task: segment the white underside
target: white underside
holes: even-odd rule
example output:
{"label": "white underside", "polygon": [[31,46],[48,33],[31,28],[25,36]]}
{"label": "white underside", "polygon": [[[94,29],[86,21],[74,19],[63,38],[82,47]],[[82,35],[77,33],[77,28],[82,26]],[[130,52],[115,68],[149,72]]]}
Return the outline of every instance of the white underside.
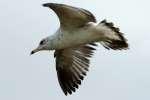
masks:
{"label": "white underside", "polygon": [[51,46],[53,45],[53,49],[62,49],[70,47],[79,46],[77,45],[89,44],[87,43],[102,41],[108,39],[108,38],[119,39],[117,35],[116,37],[115,31],[114,33],[113,31],[102,24],[99,24],[97,25],[93,23],[88,23],[90,24],[84,27],[85,28],[80,28],[73,31],[68,31],[60,29],[56,32],[57,33],[53,35],[53,38]]}

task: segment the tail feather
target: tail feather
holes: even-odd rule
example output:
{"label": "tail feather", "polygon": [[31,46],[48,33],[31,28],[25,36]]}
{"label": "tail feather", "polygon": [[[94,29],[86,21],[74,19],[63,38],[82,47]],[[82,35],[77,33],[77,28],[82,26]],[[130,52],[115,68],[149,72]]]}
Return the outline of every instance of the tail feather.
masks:
{"label": "tail feather", "polygon": [[112,23],[110,23],[105,20],[104,20],[99,24],[101,24],[106,27],[107,27],[107,29],[112,31],[114,34],[112,35],[116,35],[114,36],[118,37],[118,39],[112,38],[111,35],[110,33],[106,33],[106,34],[110,34],[109,36],[110,37],[100,43],[107,49],[120,50],[124,49],[128,49],[128,46],[127,39],[125,39],[125,36],[124,38],[123,33],[121,33],[119,28],[113,26],[115,25]]}

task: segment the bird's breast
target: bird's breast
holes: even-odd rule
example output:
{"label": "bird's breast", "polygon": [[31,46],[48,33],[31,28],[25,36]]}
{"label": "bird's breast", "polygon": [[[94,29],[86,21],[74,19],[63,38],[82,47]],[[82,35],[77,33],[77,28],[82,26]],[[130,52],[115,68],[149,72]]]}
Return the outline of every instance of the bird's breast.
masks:
{"label": "bird's breast", "polygon": [[56,48],[57,49],[62,49],[76,46],[86,44],[93,42],[97,42],[99,40],[99,36],[93,33],[92,31],[88,30],[76,30],[78,31],[74,31],[70,32],[66,31],[61,32],[61,34],[58,34],[57,38],[56,41],[57,39],[56,43],[57,41]]}

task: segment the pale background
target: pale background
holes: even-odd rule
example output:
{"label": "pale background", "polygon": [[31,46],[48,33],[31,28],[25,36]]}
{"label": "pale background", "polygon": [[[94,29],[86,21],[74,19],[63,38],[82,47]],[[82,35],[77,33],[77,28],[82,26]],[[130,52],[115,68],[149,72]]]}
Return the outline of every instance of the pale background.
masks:
{"label": "pale background", "polygon": [[[150,24],[150,0],[73,0],[6,0],[1,0],[0,3],[0,100],[68,100],[92,100],[90,99],[99,100],[150,100]],[[129,41],[130,49],[126,51],[109,51],[100,46],[91,61],[91,65],[90,70],[87,76],[78,90],[73,95],[65,97],[61,90],[57,80],[57,77],[55,69],[55,62],[53,56],[53,52],[40,52],[32,56],[29,55],[30,51],[37,46],[39,41],[43,38],[54,33],[59,26],[59,22],[56,16],[52,11],[47,8],[42,7],[41,5],[47,2],[54,2],[63,3],[87,9],[91,11],[97,18],[99,22],[105,18],[109,21],[114,22],[116,26],[119,26],[122,32],[124,32]]]}

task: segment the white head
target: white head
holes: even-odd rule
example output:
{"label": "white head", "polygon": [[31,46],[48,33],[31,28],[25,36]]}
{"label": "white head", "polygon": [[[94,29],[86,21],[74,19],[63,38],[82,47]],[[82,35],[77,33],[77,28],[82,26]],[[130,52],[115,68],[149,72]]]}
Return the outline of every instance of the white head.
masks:
{"label": "white head", "polygon": [[51,46],[52,42],[50,38],[45,38],[41,40],[38,47],[32,51],[31,50],[31,54],[33,54],[39,51],[47,50],[51,50]]}

